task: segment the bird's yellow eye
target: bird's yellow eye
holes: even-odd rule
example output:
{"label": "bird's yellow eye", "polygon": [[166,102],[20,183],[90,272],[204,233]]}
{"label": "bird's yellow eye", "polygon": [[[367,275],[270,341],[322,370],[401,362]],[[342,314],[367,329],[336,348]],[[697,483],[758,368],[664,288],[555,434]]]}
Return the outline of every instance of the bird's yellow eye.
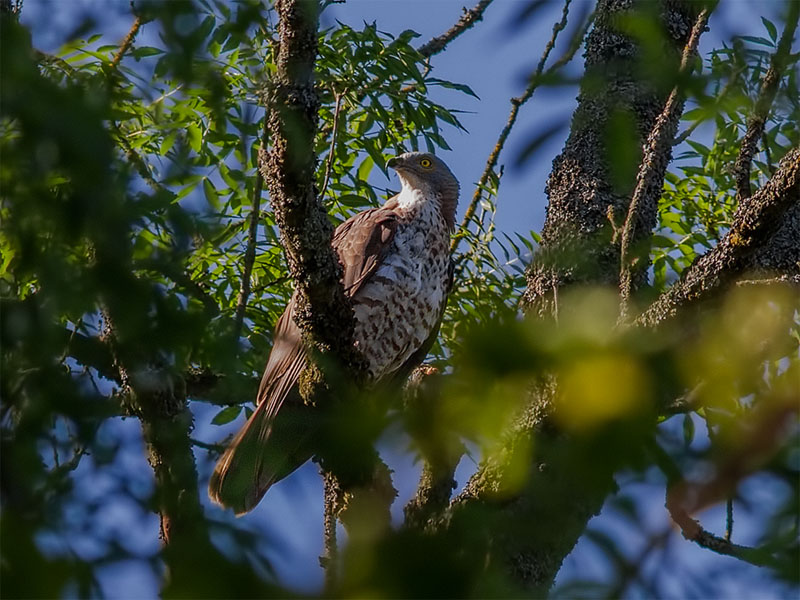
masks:
{"label": "bird's yellow eye", "polygon": [[421,159],[419,164],[424,168],[429,168],[432,166],[432,162],[430,159],[424,158],[422,159]]}

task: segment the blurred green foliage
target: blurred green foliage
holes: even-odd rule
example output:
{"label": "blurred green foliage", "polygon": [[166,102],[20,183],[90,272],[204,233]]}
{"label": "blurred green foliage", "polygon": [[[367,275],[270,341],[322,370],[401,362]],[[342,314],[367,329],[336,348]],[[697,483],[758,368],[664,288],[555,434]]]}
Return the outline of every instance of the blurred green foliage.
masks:
{"label": "blurred green foliage", "polygon": [[[106,539],[97,552],[77,552],[69,536],[95,535],[104,499],[75,494],[112,473],[111,492],[132,500],[142,514],[153,508],[152,483],[116,461],[122,445],[101,428],[122,415],[116,358],[157,365],[183,382],[199,374],[223,379],[189,398],[214,405],[214,425],[229,423],[245,410],[271,344],[271,330],[292,291],[273,216],[260,202],[251,293],[237,340],[234,325],[255,198],[264,113],[260,98],[273,70],[274,15],[263,1],[136,3],[144,27],[158,31],[158,46],[133,44],[116,65],[119,47],[98,35],[69,41],[52,56],[32,49],[28,30],[2,16],[0,108],[0,298],[2,302],[2,568],[4,596],[101,596],[97,574],[105,565],[133,558],[145,561],[159,578],[163,570],[156,541],[143,552]],[[538,489],[534,506],[551,504],[563,489],[591,487],[606,473],[625,471],[664,482],[677,473],[716,472],[752,423],[796,397],[799,334],[797,297],[781,288],[738,288],[689,329],[652,334],[618,329],[616,294],[603,289],[581,289],[561,300],[558,321],[521,321],[516,305],[538,237],[499,235],[494,220],[503,170],[490,175],[475,215],[461,233],[454,287],[433,358],[450,378],[440,389],[414,452],[456,439],[467,441],[477,457],[492,455],[519,423],[532,389],[562,382],[553,402],[555,436],[530,437],[505,453],[511,475],[488,503],[457,513],[443,534],[405,530],[352,545],[343,558],[342,594],[362,597],[519,595],[500,564],[485,565],[487,531],[536,543],[567,523],[501,522],[492,509],[525,489]],[[376,185],[390,155],[413,149],[447,149],[446,132],[461,128],[457,111],[430,99],[432,87],[474,96],[469,87],[434,77],[416,48],[414,31],[392,36],[367,23],[360,30],[339,23],[320,34],[317,77],[320,107],[318,190],[334,224],[381,202],[392,193]],[[679,166],[668,174],[652,246],[654,292],[664,290],[704,249],[714,247],[729,226],[735,205],[731,167],[779,28],[766,20],[766,38],[743,38],[707,56],[684,120],[689,129],[714,126],[710,148],[688,136]],[[774,548],[778,576],[797,581],[797,439],[776,435],[777,443],[750,465],[786,485],[785,494],[762,514],[764,547]],[[240,569],[237,587],[199,577],[196,588],[171,590],[170,594],[287,594],[257,582],[272,577],[265,540],[245,526],[212,521],[208,524]],[[779,159],[799,141],[796,53],[786,69],[752,177],[761,184]],[[588,536],[609,557],[622,582],[632,567],[615,542],[592,530]],[[699,408],[669,420],[665,408],[676,396],[699,385]],[[612,590],[576,580],[561,589],[614,595]],[[623,152],[615,176],[628,182],[630,157]],[[533,452],[551,464],[540,474],[529,463]],[[113,345],[102,310],[114,316]]]}

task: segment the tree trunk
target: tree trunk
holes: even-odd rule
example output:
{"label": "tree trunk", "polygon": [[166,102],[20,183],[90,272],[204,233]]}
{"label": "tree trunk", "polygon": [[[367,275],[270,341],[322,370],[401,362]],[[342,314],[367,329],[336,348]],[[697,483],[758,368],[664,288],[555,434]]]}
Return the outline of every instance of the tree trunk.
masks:
{"label": "tree trunk", "polygon": [[[528,285],[521,304],[529,316],[558,317],[558,295],[569,286],[584,284],[619,285],[620,247],[616,234],[627,213],[644,145],[664,107],[676,78],[664,82],[664,72],[677,75],[681,53],[687,42],[700,6],[669,0],[653,3],[625,0],[599,0],[594,28],[586,40],[586,70],[566,147],[554,161],[547,187],[549,200],[540,249],[528,273]],[[619,465],[597,452],[598,446],[581,444],[557,432],[549,420],[557,384],[553,378],[533,391],[529,404],[498,453],[487,458],[452,505],[451,519],[468,507],[501,503],[499,516],[491,525],[490,555],[494,563],[509,571],[515,580],[536,595],[546,595],[562,563],[616,484],[612,478]],[[663,31],[662,65],[647,65],[640,45],[623,31],[626,18],[650,15]],[[634,247],[648,236],[657,222],[655,206],[647,206],[636,213],[632,231]],[[508,500],[509,465],[530,465],[524,490]],[[633,289],[641,283],[645,269],[638,269]],[[652,80],[643,79],[642,73],[654,73]]]}

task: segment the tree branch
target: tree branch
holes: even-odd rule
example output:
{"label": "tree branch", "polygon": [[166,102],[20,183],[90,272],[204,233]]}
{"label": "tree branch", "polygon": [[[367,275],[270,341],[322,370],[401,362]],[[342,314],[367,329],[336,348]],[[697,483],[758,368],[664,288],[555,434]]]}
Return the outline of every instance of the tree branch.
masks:
{"label": "tree branch", "polygon": [[279,19],[279,43],[274,80],[267,90],[269,113],[268,125],[272,147],[270,153],[262,152],[261,168],[269,190],[276,221],[280,231],[290,272],[296,283],[297,304],[296,321],[306,337],[318,351],[338,359],[358,380],[363,372],[363,360],[354,345],[354,316],[341,282],[341,266],[331,246],[333,228],[324,209],[318,200],[314,183],[316,163],[314,136],[317,126],[319,99],[314,86],[313,73],[317,49],[318,3],[300,0],[280,0],[275,4]]}
{"label": "tree branch", "polygon": [[339,566],[337,536],[336,531],[338,510],[342,500],[342,491],[334,474],[323,469],[321,473],[324,485],[324,531],[323,535],[324,555],[320,557],[320,563],[325,570],[325,588],[330,595],[335,590],[338,582],[338,570]]}
{"label": "tree branch", "polygon": [[331,137],[331,143],[326,166],[323,185],[318,197],[323,200],[327,189],[335,155],[335,149],[336,139],[338,131],[339,117],[342,100],[347,91],[345,88],[344,90],[335,94],[335,108],[333,117],[333,121]]}
{"label": "tree branch", "polygon": [[684,307],[708,297],[754,266],[753,256],[769,243],[770,239],[784,223],[783,216],[791,209],[797,209],[800,202],[800,148],[795,148],[788,153],[781,162],[774,176],[746,202],[739,205],[729,232],[717,246],[699,258],[682,273],[681,279],[665,292],[634,322],[638,325],[656,326],[673,317]]}
{"label": "tree branch", "polygon": [[419,53],[428,58],[443,51],[448,44],[464,32],[472,27],[483,18],[483,13],[493,0],[480,0],[474,8],[468,10],[464,8],[464,13],[456,24],[445,33],[435,37],[418,48]]}
{"label": "tree branch", "polygon": [[734,171],[737,193],[737,201],[741,203],[751,196],[751,189],[750,180],[752,160],[757,151],[757,145],[765,129],[766,120],[778,90],[785,66],[791,53],[791,46],[800,16],[800,2],[788,2],[789,8],[786,25],[778,44],[776,51],[771,57],[769,66],[762,81],[752,114],[749,118],[746,131],[741,143],[740,150],[734,165]]}
{"label": "tree branch", "polygon": [[199,485],[190,436],[193,418],[187,407],[185,392],[181,379],[172,377],[168,371],[147,363],[147,359],[128,349],[123,353],[118,341],[113,318],[105,308],[102,312],[104,321],[103,338],[112,350],[122,386],[120,396],[128,413],[138,418],[141,424],[148,460],[153,470],[155,479],[154,503],[160,518],[160,535],[165,545],[166,562],[170,569],[170,582],[182,586],[192,577],[186,557],[197,553],[210,557],[218,555],[210,543],[198,491]]}
{"label": "tree branch", "polygon": [[142,16],[137,16],[129,31],[123,40],[118,51],[110,63],[110,67],[113,71],[117,68],[126,52],[130,49],[142,24]]}
{"label": "tree branch", "polygon": [[424,529],[442,514],[447,507],[456,484],[454,474],[459,462],[465,451],[464,446],[457,434],[447,430],[446,425],[437,418],[437,408],[442,400],[441,395],[441,385],[443,376],[437,368],[427,365],[422,365],[413,371],[404,390],[404,415],[406,422],[406,429],[414,440],[420,451],[423,461],[423,469],[415,496],[407,504],[404,509],[404,526],[413,528]]}
{"label": "tree branch", "polygon": [[[621,323],[628,319],[630,299],[633,287],[634,270],[640,273],[644,270],[642,264],[634,264],[630,257],[634,238],[640,237],[645,233],[640,230],[648,227],[657,211],[667,167],[671,159],[671,149],[678,127],[678,123],[684,104],[684,96],[681,86],[682,79],[689,75],[695,57],[700,37],[705,29],[710,13],[709,9],[704,9],[699,14],[691,31],[689,39],[683,51],[678,77],[678,81],[656,121],[645,145],[642,159],[637,177],[637,183],[629,205],[626,218],[622,229],[620,247],[620,268],[619,285],[621,302],[620,317]],[[640,263],[646,262],[640,259]]]}
{"label": "tree branch", "polygon": [[[255,259],[257,240],[258,226],[260,219],[260,208],[263,184],[263,177],[259,169],[257,169],[252,201],[251,212],[249,216],[248,235],[245,251],[243,269],[234,317],[233,334],[233,340],[237,343],[240,336],[247,304],[251,291],[251,277]],[[261,138],[261,149],[266,149],[268,141],[268,117],[265,113]]]}
{"label": "tree branch", "polygon": [[769,551],[740,545],[733,543],[729,540],[717,536],[704,529],[697,520],[693,519],[679,506],[674,503],[668,495],[666,506],[673,520],[680,528],[684,538],[718,554],[730,556],[757,566],[775,566],[779,563]]}
{"label": "tree branch", "polygon": [[[597,3],[593,28],[586,38],[585,71],[568,138],[560,155],[555,159],[546,189],[549,201],[539,249],[527,273],[528,284],[521,302],[524,311],[550,317],[554,311],[555,289],[581,283],[618,286],[620,270],[619,244],[608,243],[609,214],[623,215],[627,212],[636,183],[634,177],[612,172],[608,156],[615,151],[609,146],[608,132],[616,115],[624,114],[632,116],[630,148],[642,149],[669,97],[669,91],[642,79],[641,49],[637,41],[620,30],[618,16],[633,11],[636,3],[620,0],[601,0]],[[677,74],[682,52],[700,10],[695,2],[659,2],[660,9],[657,26],[667,33],[660,53],[664,58],[663,68]],[[636,228],[634,234],[648,235],[655,223],[654,214],[651,222]],[[635,168],[642,162],[638,155],[629,162]]]}
{"label": "tree branch", "polygon": [[[487,160],[486,166],[479,179],[472,197],[459,227],[459,234],[453,238],[450,248],[451,253],[455,251],[479,203],[486,185],[497,164],[499,156],[516,121],[520,107],[529,100],[541,82],[544,66],[555,44],[558,34],[566,27],[569,9],[572,0],[565,0],[560,21],[554,24],[551,37],[547,43],[535,71],[531,76],[527,87],[522,95],[511,99],[511,109],[507,121],[498,138],[496,143]],[[548,74],[554,72],[572,58],[579,47],[579,43],[572,45],[567,53],[552,67],[548,70]],[[587,28],[591,22],[591,18],[587,23]]]}
{"label": "tree branch", "polygon": [[[614,181],[609,164],[608,127],[619,110],[633,118],[633,147],[642,148],[669,98],[669,91],[642,80],[641,47],[635,38],[620,30],[620,22],[635,15],[647,18],[640,3],[618,0],[600,0],[597,4],[593,28],[586,38],[586,70],[569,136],[562,152],[554,161],[547,187],[549,201],[541,245],[527,276],[529,282],[522,302],[525,312],[552,318],[555,294],[573,284],[617,285],[620,271],[619,247],[608,240],[608,209],[621,214],[628,208],[635,185],[633,176],[622,182]],[[581,445],[559,433],[550,420],[558,387],[557,378],[548,374],[533,387],[513,427],[485,459],[446,513],[450,522],[458,522],[458,515],[475,507],[492,507],[492,528],[487,534],[492,564],[509,570],[518,583],[534,595],[545,596],[566,556],[586,529],[587,522],[601,510],[605,498],[614,488],[614,472],[620,465],[582,453]],[[677,74],[684,48],[700,10],[695,3],[663,1],[650,13],[656,21],[651,24],[666,33],[660,52],[665,58],[664,67]],[[575,486],[583,474],[592,482]],[[537,523],[521,535],[521,525]]]}

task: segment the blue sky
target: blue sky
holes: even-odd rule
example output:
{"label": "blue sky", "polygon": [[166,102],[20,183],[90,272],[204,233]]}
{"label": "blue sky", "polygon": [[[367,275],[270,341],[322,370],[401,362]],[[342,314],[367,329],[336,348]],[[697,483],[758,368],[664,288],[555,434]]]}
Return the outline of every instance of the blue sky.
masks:
{"label": "blue sky", "polygon": [[[528,23],[515,24],[526,0],[497,0],[487,9],[484,21],[452,43],[447,51],[433,58],[434,76],[470,85],[480,100],[442,90],[433,92],[436,100],[466,112],[461,119],[468,132],[448,131],[445,136],[453,151],[441,153],[462,184],[462,213],[493,145],[507,118],[510,98],[521,93],[561,10],[561,2],[547,2]],[[497,223],[500,231],[523,233],[541,228],[546,204],[544,189],[552,161],[563,145],[575,105],[576,87],[540,89],[524,107],[500,162],[508,164],[499,195]],[[323,580],[316,558],[321,552],[321,485],[314,465],[308,464],[274,488],[256,510],[239,522],[262,532],[277,543],[269,555],[284,582],[302,591],[315,591]],[[357,27],[365,22],[376,22],[380,30],[396,34],[408,28],[420,33],[420,44],[448,29],[459,17],[466,0],[353,0],[330,6],[322,18],[325,26],[339,20]],[[52,52],[86,14],[94,15],[109,42],[121,40],[131,23],[128,0],[25,0],[22,21],[32,28],[35,46]],[[721,597],[781,597],[786,590],[768,584],[760,572],[730,559],[714,556],[673,535],[670,543],[673,559],[685,569],[723,569],[727,576],[719,582]],[[772,0],[724,0],[710,21],[711,30],[702,37],[701,53],[736,34],[760,35],[763,30],[758,15],[774,19],[781,4]],[[157,541],[158,519],[119,499],[104,512],[106,520],[119,530],[115,535],[144,554],[154,551]],[[105,569],[100,579],[109,596],[123,598],[150,597],[158,587],[141,563],[127,562]],[[138,424],[133,420],[110,422],[108,434],[127,441],[118,461],[134,475],[141,493],[147,494],[148,469],[138,435]],[[394,506],[397,513],[413,492],[418,471],[403,450],[403,436],[387,435],[382,447],[397,475],[396,486],[402,494]],[[663,484],[655,476],[652,482],[632,484],[624,491],[639,499],[653,532],[669,525],[663,506]],[[565,563],[562,577],[577,574],[602,577],[607,565],[587,541],[581,541]],[[527,140],[553,122],[563,122],[564,128],[541,148],[522,170],[509,167]],[[592,525],[623,533],[632,553],[643,541],[643,536],[624,523],[610,507]],[[219,440],[224,432],[209,422],[216,410],[205,405],[195,405],[198,439]],[[745,516],[736,524],[741,543],[754,543],[759,524]],[[78,472],[86,489],[98,487],[92,468]],[[203,451],[196,451],[202,478],[207,478],[211,465]],[[465,458],[457,476],[461,485],[474,465]],[[724,522],[717,507],[704,516],[717,527]],[[574,0],[574,13],[587,9],[586,0]],[[569,72],[578,75],[582,69],[578,56]],[[145,26],[141,39],[156,35],[151,26]],[[210,506],[214,518],[233,518]],[[560,56],[564,46],[558,44],[550,61]],[[672,583],[677,597],[682,589],[678,582]],[[764,487],[752,482],[755,494]]]}

